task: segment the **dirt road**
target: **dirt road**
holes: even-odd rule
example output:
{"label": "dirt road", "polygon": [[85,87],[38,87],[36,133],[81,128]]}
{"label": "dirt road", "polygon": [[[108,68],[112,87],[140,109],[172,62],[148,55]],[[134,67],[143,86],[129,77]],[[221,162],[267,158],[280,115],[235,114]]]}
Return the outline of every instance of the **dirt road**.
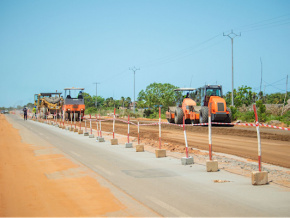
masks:
{"label": "dirt road", "polygon": [[[0,138],[7,138],[0,146],[1,153],[0,170],[0,183],[0,194],[1,216],[127,216],[155,217],[157,216],[174,217],[242,217],[251,216],[260,217],[289,215],[289,188],[277,186],[272,183],[266,186],[252,186],[249,178],[222,169],[215,173],[207,173],[204,165],[197,162],[193,165],[180,165],[180,158],[173,158],[169,155],[165,158],[156,158],[153,152],[136,152],[135,148],[125,148],[123,143],[127,136],[115,135],[122,140],[122,144],[112,146],[110,142],[111,134],[103,133],[107,141],[103,142],[77,133],[39,122],[29,121],[24,121],[17,116],[7,115],[7,119],[18,129],[21,137],[11,134],[2,127]],[[3,123],[4,127],[10,128],[9,124]],[[195,161],[199,155],[194,155]],[[216,205],[209,208],[208,205]]]}
{"label": "dirt road", "polygon": [[[257,135],[254,127],[224,127],[214,126],[212,129],[212,135],[213,151],[234,155],[254,160],[257,160]],[[262,161],[268,163],[284,167],[290,168],[290,131],[261,128],[262,156]],[[171,125],[162,125],[162,148],[172,151],[184,152],[185,148],[183,128]],[[204,150],[208,150],[208,128],[199,126],[186,126],[189,147],[196,148]],[[159,138],[158,126],[140,126],[140,134],[141,142],[149,144],[156,147],[159,145],[157,143]],[[122,122],[117,121],[115,125],[115,132],[121,134],[127,135],[127,124]],[[102,122],[102,130],[108,132],[112,132],[112,121]],[[138,133],[136,125],[130,125],[130,135],[136,137]],[[98,126],[93,121],[92,125],[95,130]],[[84,126],[84,121],[81,125]]]}
{"label": "dirt road", "polygon": [[[20,136],[18,130],[13,128],[11,124],[7,122],[4,115],[0,115],[0,217],[21,217],[26,216],[31,217],[35,216],[40,217],[59,217],[64,216],[68,217],[85,216],[149,216],[153,214],[139,213],[139,208],[130,207],[123,201],[121,202],[108,188],[101,185],[96,178],[98,175],[85,166],[73,161],[63,154],[55,151],[56,149],[51,145],[39,140],[37,144],[26,144]],[[30,139],[37,138],[28,131],[24,134]]]}

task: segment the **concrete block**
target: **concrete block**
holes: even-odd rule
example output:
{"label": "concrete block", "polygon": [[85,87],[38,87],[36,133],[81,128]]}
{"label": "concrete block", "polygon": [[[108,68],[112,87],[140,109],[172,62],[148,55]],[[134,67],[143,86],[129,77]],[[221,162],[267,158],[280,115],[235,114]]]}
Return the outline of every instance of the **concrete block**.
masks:
{"label": "concrete block", "polygon": [[253,171],[251,177],[252,181],[252,185],[263,185],[268,184],[268,172],[266,171]]}
{"label": "concrete block", "polygon": [[193,157],[188,157],[188,158],[186,157],[182,157],[181,160],[182,165],[190,165],[194,163],[194,161]]}
{"label": "concrete block", "polygon": [[218,161],[216,160],[206,160],[206,168],[207,172],[217,172],[218,170]]}
{"label": "concrete block", "polygon": [[132,143],[126,143],[125,146],[125,148],[132,148],[133,147]]}
{"label": "concrete block", "polygon": [[66,127],[64,126],[62,126],[62,129],[66,129]]}
{"label": "concrete block", "polygon": [[79,130],[78,133],[79,134],[83,134],[83,130]]}
{"label": "concrete block", "polygon": [[90,134],[89,137],[90,138],[94,138],[94,134]]}
{"label": "concrete block", "polygon": [[62,128],[62,126],[59,126],[59,128]]}
{"label": "concrete block", "polygon": [[77,127],[75,130],[74,128],[74,132],[78,132],[78,131]]}
{"label": "concrete block", "polygon": [[74,129],[75,128],[71,127],[70,126],[69,131],[74,131]]}
{"label": "concrete block", "polygon": [[85,132],[84,135],[85,136],[89,136],[89,132]]}
{"label": "concrete block", "polygon": [[144,145],[139,145],[141,144],[137,145],[136,146],[136,152],[144,152]]}
{"label": "concrete block", "polygon": [[111,139],[111,145],[118,145],[118,139]]}
{"label": "concrete block", "polygon": [[156,158],[159,158],[166,157],[166,150],[164,149],[157,149],[155,150]]}
{"label": "concrete block", "polygon": [[101,142],[105,142],[104,138],[102,137],[98,137],[98,141]]}

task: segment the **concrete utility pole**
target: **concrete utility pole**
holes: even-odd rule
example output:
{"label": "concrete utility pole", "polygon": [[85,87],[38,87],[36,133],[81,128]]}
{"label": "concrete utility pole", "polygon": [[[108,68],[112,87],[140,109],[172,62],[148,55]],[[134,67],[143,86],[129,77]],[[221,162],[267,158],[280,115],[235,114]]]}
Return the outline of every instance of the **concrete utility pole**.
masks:
{"label": "concrete utility pole", "polygon": [[92,84],[96,84],[96,95],[95,106],[97,109],[97,85],[101,83],[96,83],[98,82]]}
{"label": "concrete utility pole", "polygon": [[130,71],[131,69],[134,73],[134,95],[133,108],[133,113],[135,113],[135,73],[137,70],[141,70],[138,68],[138,69],[134,66],[133,68],[129,68]]}
{"label": "concrete utility pole", "polygon": [[261,75],[260,88],[260,92],[261,94],[262,84],[262,73],[263,71],[262,60],[260,56],[261,68]]}
{"label": "concrete utility pole", "polygon": [[282,110],[281,115],[282,116],[284,112],[284,108],[287,96],[287,92],[288,82],[288,76],[287,74],[286,81],[286,89],[284,101]]}
{"label": "concrete utility pole", "polygon": [[233,59],[233,39],[238,36],[241,36],[241,33],[238,35],[234,33],[233,34],[233,30],[230,31],[232,32],[226,35],[223,33],[223,36],[227,36],[231,39],[232,49],[232,97],[231,95],[232,99],[232,104],[230,105],[234,106],[234,99],[233,95],[234,89],[234,74]]}

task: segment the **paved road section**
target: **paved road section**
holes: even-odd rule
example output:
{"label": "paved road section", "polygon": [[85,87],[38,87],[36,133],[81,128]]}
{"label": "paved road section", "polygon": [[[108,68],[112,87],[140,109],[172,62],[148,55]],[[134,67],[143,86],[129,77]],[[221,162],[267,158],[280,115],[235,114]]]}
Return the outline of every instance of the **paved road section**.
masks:
{"label": "paved road section", "polygon": [[[9,122],[19,129],[24,142],[32,144],[38,139],[38,143],[42,141],[42,143],[48,142],[56,148],[65,153],[75,161],[79,161],[109,181],[116,187],[162,216],[180,216],[184,217],[189,216],[193,217],[198,216],[222,217],[226,216],[237,217],[247,217],[245,216],[257,217],[290,216],[290,190],[274,185],[256,186],[252,186],[249,178],[244,177],[226,172],[222,170],[215,173],[207,173],[204,166],[195,164],[190,166],[182,166],[180,160],[168,157],[156,159],[155,154],[147,152],[140,152],[136,153],[134,148],[125,148],[124,145],[110,145],[108,139],[105,143],[98,142],[94,139],[45,124],[32,121],[25,122],[17,116],[9,115],[7,117]],[[225,180],[230,181],[223,183],[214,183],[214,180]],[[28,130],[32,134],[27,134]]]}

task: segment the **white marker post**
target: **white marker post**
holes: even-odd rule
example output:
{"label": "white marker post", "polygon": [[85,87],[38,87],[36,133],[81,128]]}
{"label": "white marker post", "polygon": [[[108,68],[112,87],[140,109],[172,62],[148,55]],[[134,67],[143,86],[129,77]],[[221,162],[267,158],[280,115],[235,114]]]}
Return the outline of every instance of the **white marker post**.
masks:
{"label": "white marker post", "polygon": [[211,121],[211,117],[212,101],[208,106],[208,129],[209,145],[209,160],[206,160],[206,168],[207,172],[217,172],[218,170],[218,161],[214,160],[212,160],[212,137],[211,126],[212,128]]}
{"label": "white marker post", "polygon": [[113,140],[115,137],[115,133],[114,135],[115,131],[115,118],[116,108],[114,108],[114,112],[113,123]]}
{"label": "white marker post", "polygon": [[183,128],[185,141],[186,149],[186,158],[188,158],[188,144],[186,132],[185,127],[185,118],[183,115]]}
{"label": "white marker post", "polygon": [[259,172],[261,172],[261,147],[260,132],[258,118],[256,107],[255,103],[253,106],[253,107],[255,115],[256,127],[257,132],[258,148],[258,158]]}
{"label": "white marker post", "polygon": [[193,157],[189,157],[188,152],[188,144],[186,132],[185,125],[185,118],[183,115],[183,126],[184,136],[186,148],[186,157],[182,157],[181,160],[182,165],[188,165],[193,164],[194,160],[193,162]]}
{"label": "white marker post", "polygon": [[259,171],[253,171],[252,174],[251,178],[252,180],[252,185],[263,185],[268,183],[268,172],[266,171],[261,171],[262,166],[261,165],[261,144],[260,133],[258,117],[257,113],[256,104],[254,104],[253,107],[255,115],[256,127],[257,132],[258,146],[258,159]]}
{"label": "white marker post", "polygon": [[209,138],[209,160],[212,160],[212,140],[211,125],[211,111],[212,103],[210,103],[208,109],[208,132],[209,136],[208,134]]}
{"label": "white marker post", "polygon": [[140,129],[139,120],[138,123],[138,146],[140,143]]}
{"label": "white marker post", "polygon": [[90,115],[90,133],[92,136],[92,130],[91,117],[91,113]]}
{"label": "white marker post", "polygon": [[161,149],[161,107],[159,107],[159,149]]}
{"label": "white marker post", "polygon": [[127,139],[129,144],[130,142],[129,143],[129,138],[130,126],[129,122],[130,118],[128,114],[128,132]]}
{"label": "white marker post", "polygon": [[132,148],[133,147],[132,143],[130,143],[129,139],[130,125],[130,117],[128,114],[128,136],[127,137],[128,141],[125,145],[125,148]]}

